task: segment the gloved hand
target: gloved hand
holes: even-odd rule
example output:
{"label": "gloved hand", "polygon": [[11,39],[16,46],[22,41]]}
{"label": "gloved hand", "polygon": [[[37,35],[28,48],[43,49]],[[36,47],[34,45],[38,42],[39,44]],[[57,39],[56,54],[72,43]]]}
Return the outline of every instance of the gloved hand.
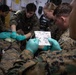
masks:
{"label": "gloved hand", "polygon": [[51,44],[50,50],[52,51],[57,50],[62,50],[59,44],[55,39],[49,38],[48,39],[48,40]]}
{"label": "gloved hand", "polygon": [[16,40],[21,41],[26,39],[26,36],[22,35],[17,35],[16,38]]}
{"label": "gloved hand", "polygon": [[41,49],[44,51],[46,51],[50,50],[50,46],[45,46]]}
{"label": "gloved hand", "polygon": [[28,50],[32,52],[33,54],[38,50],[39,44],[39,40],[35,38],[33,39],[29,39],[29,40],[26,45],[26,50]]}
{"label": "gloved hand", "polygon": [[10,38],[11,34],[10,32],[1,32],[0,35],[0,39],[3,39]]}
{"label": "gloved hand", "polygon": [[12,31],[11,36],[11,38],[16,39],[17,34],[16,31]]}

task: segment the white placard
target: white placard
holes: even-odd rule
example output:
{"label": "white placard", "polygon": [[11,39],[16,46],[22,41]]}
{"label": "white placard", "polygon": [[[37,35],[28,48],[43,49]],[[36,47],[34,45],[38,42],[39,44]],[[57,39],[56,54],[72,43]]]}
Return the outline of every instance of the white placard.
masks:
{"label": "white placard", "polygon": [[35,31],[35,37],[39,39],[39,45],[50,45],[49,40],[48,42],[48,38],[51,38],[51,32],[47,31]]}

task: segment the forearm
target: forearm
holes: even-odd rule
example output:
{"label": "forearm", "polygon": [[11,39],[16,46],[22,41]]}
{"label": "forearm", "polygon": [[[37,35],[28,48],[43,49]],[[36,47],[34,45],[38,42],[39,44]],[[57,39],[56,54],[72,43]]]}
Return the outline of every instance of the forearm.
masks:
{"label": "forearm", "polygon": [[31,33],[30,32],[25,35],[23,36],[26,36],[26,40],[27,39],[31,37]]}
{"label": "forearm", "polygon": [[21,58],[26,59],[24,60],[31,59],[34,57],[33,53],[28,50],[24,50],[21,54]]}
{"label": "forearm", "polygon": [[12,31],[16,31],[16,25],[14,23],[12,26],[11,24],[11,29]]}
{"label": "forearm", "polygon": [[10,20],[9,23],[12,31],[16,31],[16,27],[18,24],[18,20],[17,15],[13,15]]}

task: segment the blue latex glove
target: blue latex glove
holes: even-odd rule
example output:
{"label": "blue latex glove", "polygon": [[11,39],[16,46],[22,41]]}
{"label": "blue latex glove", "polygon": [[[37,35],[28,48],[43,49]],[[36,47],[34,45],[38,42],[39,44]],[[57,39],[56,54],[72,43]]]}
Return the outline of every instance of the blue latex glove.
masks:
{"label": "blue latex glove", "polygon": [[59,44],[55,39],[49,38],[48,39],[48,40],[51,44],[50,50],[52,51],[57,50],[62,50]]}
{"label": "blue latex glove", "polygon": [[46,51],[50,50],[50,46],[45,46],[41,49],[44,51]]}
{"label": "blue latex glove", "polygon": [[39,44],[39,40],[35,38],[34,39],[30,39],[27,43],[26,46],[26,50],[28,50],[32,52],[33,54],[38,50]]}
{"label": "blue latex glove", "polygon": [[10,38],[11,34],[10,32],[1,32],[0,35],[0,39],[3,39]]}
{"label": "blue latex glove", "polygon": [[17,33],[14,31],[12,31],[11,36],[11,38],[16,39]]}
{"label": "blue latex glove", "polygon": [[21,41],[26,39],[26,36],[22,35],[17,35],[16,38],[16,40]]}

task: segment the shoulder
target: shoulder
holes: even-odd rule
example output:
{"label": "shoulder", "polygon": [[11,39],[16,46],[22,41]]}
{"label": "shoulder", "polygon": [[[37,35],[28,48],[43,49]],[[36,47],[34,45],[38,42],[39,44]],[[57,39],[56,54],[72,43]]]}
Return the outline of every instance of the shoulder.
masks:
{"label": "shoulder", "polygon": [[37,18],[38,19],[37,15],[35,14],[32,16],[35,20]]}
{"label": "shoulder", "polygon": [[60,46],[61,44],[62,49],[68,50],[71,49],[75,49],[76,47],[76,41],[72,39],[69,35],[69,29],[63,33],[59,40]]}
{"label": "shoulder", "polygon": [[61,35],[60,39],[64,40],[64,41],[70,38],[69,35],[69,29],[68,29]]}
{"label": "shoulder", "polygon": [[39,20],[36,14],[35,14],[31,17],[32,21],[38,21]]}
{"label": "shoulder", "polygon": [[68,40],[72,38],[69,37],[69,30],[66,30],[61,36],[58,42],[59,42],[61,46],[63,44],[68,41],[70,41]]}

